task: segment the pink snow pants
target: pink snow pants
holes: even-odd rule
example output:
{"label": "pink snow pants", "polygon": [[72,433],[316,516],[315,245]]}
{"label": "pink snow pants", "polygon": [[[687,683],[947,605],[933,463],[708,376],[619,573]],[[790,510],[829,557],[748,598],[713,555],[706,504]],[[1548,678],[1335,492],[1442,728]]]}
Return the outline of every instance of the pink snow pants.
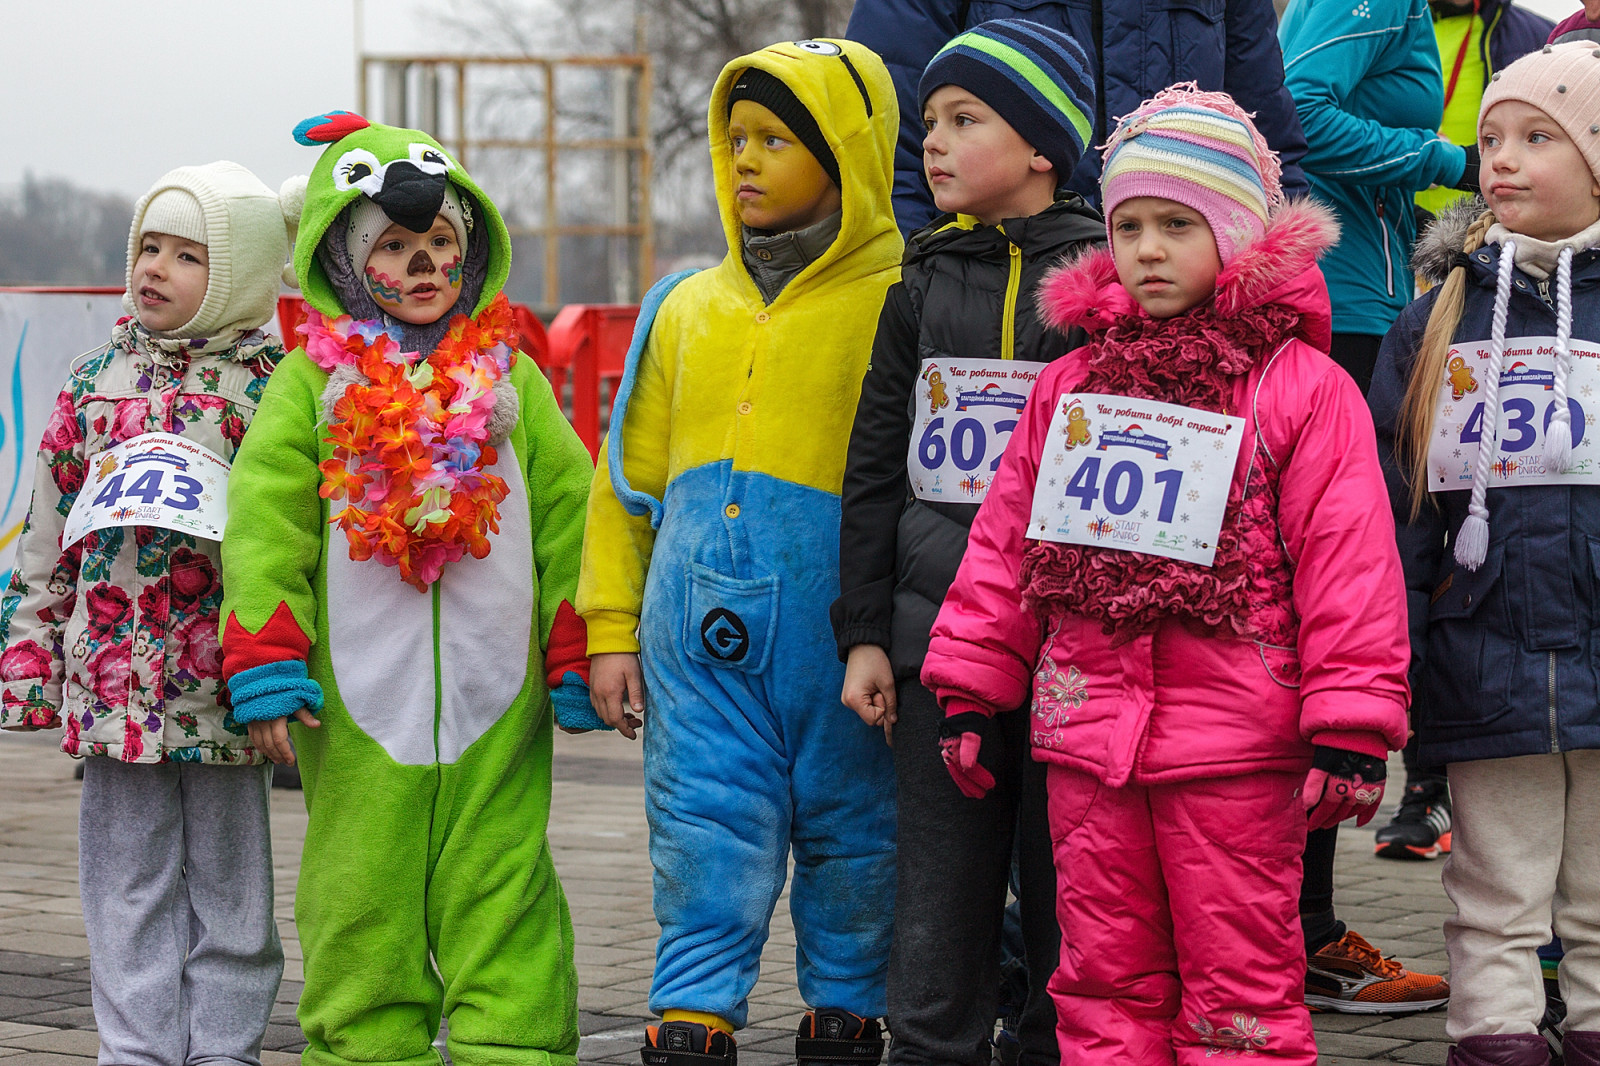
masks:
{"label": "pink snow pants", "polygon": [[1167,784],[1106,787],[1089,774],[1052,764],[1047,777],[1050,824],[1059,887],[1058,912],[1063,938],[1060,967],[1048,985],[1056,1005],[1062,1065],[1197,1066],[1216,1057],[1242,1056],[1276,1063],[1315,1066],[1317,1054],[1304,996],[1305,954],[1297,912],[1307,820],[1296,792],[1304,779],[1296,773],[1264,772]]}

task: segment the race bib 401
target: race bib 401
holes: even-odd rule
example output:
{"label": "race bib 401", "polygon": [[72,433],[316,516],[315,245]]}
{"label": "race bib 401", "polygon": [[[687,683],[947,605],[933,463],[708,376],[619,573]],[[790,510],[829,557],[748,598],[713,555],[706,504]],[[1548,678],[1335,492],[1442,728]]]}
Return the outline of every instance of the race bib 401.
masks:
{"label": "race bib 401", "polygon": [[924,360],[915,387],[913,425],[907,460],[908,474],[913,494],[920,499],[939,502],[982,503],[997,470],[1004,450],[1043,364],[1010,360],[968,359]]}
{"label": "race bib 401", "polygon": [[1595,414],[1600,412],[1600,346],[1587,342],[1570,342],[1571,359],[1566,389],[1573,447],[1571,466],[1564,474],[1551,472],[1544,461],[1544,442],[1555,411],[1555,340],[1552,336],[1507,338],[1499,384],[1499,416],[1496,426],[1485,427],[1485,383],[1489,370],[1490,342],[1471,341],[1451,346],[1435,406],[1434,431],[1429,448],[1430,492],[1470,489],[1483,433],[1494,433],[1489,487],[1547,484],[1600,484],[1600,452],[1596,448]]}
{"label": "race bib 401", "polygon": [[151,526],[178,530],[205,539],[221,541],[226,521],[226,484],[230,465],[210,450],[190,440],[169,434],[153,433],[139,436],[98,453],[90,459],[88,474],[64,525],[62,544],[64,550],[93,530],[113,526]]}
{"label": "race bib 401", "polygon": [[1057,402],[1042,454],[1028,532],[1028,538],[1132,551],[1212,565],[1243,433],[1243,419],[1167,403],[1094,393],[1067,393]]}

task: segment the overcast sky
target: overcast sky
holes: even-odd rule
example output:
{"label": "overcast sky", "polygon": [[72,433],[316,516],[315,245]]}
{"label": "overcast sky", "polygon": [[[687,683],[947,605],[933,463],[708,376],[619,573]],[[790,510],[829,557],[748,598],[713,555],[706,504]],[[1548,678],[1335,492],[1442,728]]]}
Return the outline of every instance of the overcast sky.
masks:
{"label": "overcast sky", "polygon": [[[15,185],[27,169],[40,177],[64,177],[83,187],[109,189],[135,197],[173,166],[227,158],[247,166],[274,188],[290,174],[308,172],[318,151],[294,143],[291,130],[302,119],[330,109],[356,110],[353,0],[0,0],[0,100],[8,101],[0,124],[8,150],[0,154],[0,185]],[[364,0],[364,37],[368,50],[393,52],[437,50],[437,22],[423,11],[446,9],[448,3],[411,0]]]}
{"label": "overcast sky", "polygon": [[[309,171],[317,150],[296,145],[290,133],[299,120],[332,109],[356,109],[354,0],[0,0],[0,100],[7,101],[0,124],[7,150],[0,154],[0,185],[15,185],[27,169],[40,177],[62,177],[88,188],[111,189],[134,198],[175,165],[230,159],[249,167],[274,188],[288,175]],[[456,0],[363,0],[362,39],[369,52],[454,51],[449,41],[440,42],[438,13],[450,9]],[[1579,0],[1526,0],[1524,5],[1556,19],[1578,9]]]}

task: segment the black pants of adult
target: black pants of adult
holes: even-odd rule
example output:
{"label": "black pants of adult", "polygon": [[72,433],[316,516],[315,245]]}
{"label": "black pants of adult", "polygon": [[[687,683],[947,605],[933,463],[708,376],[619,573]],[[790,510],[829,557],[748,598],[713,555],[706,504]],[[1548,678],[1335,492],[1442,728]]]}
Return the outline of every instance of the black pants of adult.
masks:
{"label": "black pants of adult", "polygon": [[897,883],[894,928],[888,976],[888,1024],[893,1037],[888,1056],[889,1066],[988,1066],[1000,988],[1000,940],[1014,850],[1018,861],[1023,938],[1030,984],[1018,1035],[1021,1066],[1056,1066],[1059,1060],[1054,1007],[1045,987],[1059,959],[1060,934],[1055,915],[1056,886],[1047,816],[1044,766],[1030,759],[1027,712],[1000,714],[995,725],[1004,749],[993,769],[997,784],[983,800],[968,799],[957,790],[941,759],[937,733],[944,715],[932,694],[913,680],[898,684],[898,722],[893,733],[898,805]]}
{"label": "black pants of adult", "polygon": [[[1307,845],[1303,857],[1303,877],[1300,910],[1309,955],[1344,934],[1344,926],[1337,920],[1333,905],[1333,873],[1338,827],[1308,833]],[[1353,378],[1364,396],[1369,390],[1382,336],[1352,333],[1334,333],[1330,350],[1330,357]]]}
{"label": "black pants of adult", "polygon": [[1329,354],[1332,359],[1353,378],[1364,396],[1369,390],[1377,358],[1383,337],[1376,335],[1349,333],[1333,333]]}
{"label": "black pants of adult", "polygon": [[[1303,856],[1304,875],[1300,905],[1301,918],[1309,953],[1342,936],[1346,928],[1337,920],[1333,904],[1333,874],[1337,835],[1337,827],[1308,834],[1307,846]],[[1382,340],[1381,336],[1352,333],[1334,333],[1329,353],[1335,362],[1349,373],[1364,395],[1368,392]],[[1440,769],[1420,766],[1416,757],[1416,742],[1414,734],[1404,750],[1408,776],[1442,776]]]}

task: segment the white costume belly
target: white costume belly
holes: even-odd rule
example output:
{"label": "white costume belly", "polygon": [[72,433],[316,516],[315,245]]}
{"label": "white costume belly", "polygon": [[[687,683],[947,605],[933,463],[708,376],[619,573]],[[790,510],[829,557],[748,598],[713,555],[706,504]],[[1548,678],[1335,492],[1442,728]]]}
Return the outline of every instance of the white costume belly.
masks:
{"label": "white costume belly", "polygon": [[510,490],[499,506],[501,533],[489,533],[490,551],[482,560],[467,556],[446,566],[436,586],[439,608],[436,642],[432,593],[420,593],[400,580],[397,569],[374,560],[353,561],[337,533],[328,542],[327,586],[330,652],[339,696],[355,723],[403,766],[454,762],[505,713],[522,691],[526,678],[534,616],[533,566],[529,504],[523,473],[509,441],[498,449],[498,461],[486,470],[503,478]]}

